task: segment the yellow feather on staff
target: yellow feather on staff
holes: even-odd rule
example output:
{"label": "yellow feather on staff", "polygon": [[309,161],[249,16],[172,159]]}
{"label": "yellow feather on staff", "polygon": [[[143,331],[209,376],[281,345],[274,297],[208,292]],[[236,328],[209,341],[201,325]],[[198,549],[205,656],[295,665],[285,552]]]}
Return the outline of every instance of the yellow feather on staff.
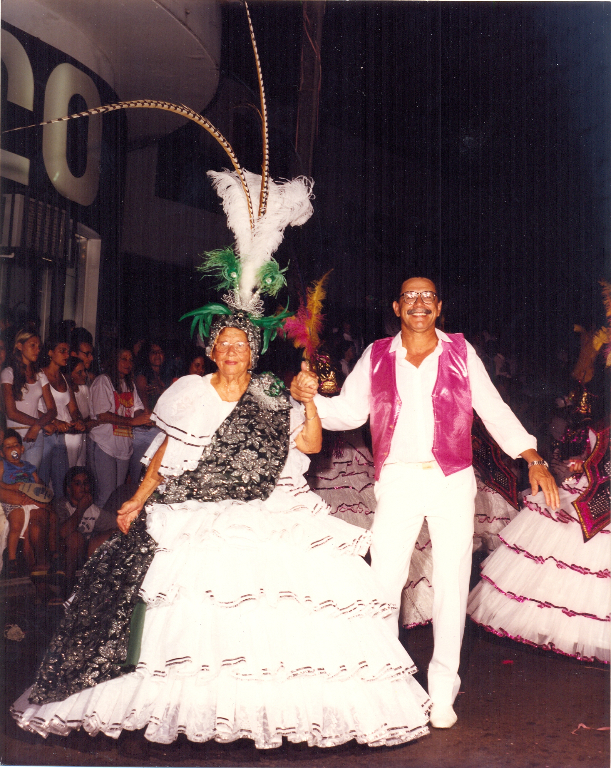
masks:
{"label": "yellow feather on staff", "polygon": [[294,316],[287,319],[284,326],[284,331],[287,337],[293,340],[294,347],[304,349],[304,359],[309,362],[313,361],[317,350],[320,345],[320,333],[322,329],[323,318],[322,311],[323,303],[326,296],[325,284],[330,274],[334,270],[329,270],[323,277],[307,288],[306,295],[306,304],[302,300],[298,309]]}
{"label": "yellow feather on staff", "polygon": [[603,279],[599,281],[602,288],[603,302],[605,307],[605,311],[607,319],[607,325],[599,330],[595,336],[594,343],[598,349],[604,346],[605,348],[603,352],[606,367],[611,367],[611,283]]}

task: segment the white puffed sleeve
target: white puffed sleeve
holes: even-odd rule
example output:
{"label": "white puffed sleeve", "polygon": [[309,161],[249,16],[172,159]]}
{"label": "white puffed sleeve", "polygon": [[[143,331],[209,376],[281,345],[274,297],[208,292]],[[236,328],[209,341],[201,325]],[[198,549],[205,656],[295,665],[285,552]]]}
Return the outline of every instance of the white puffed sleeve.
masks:
{"label": "white puffed sleeve", "polygon": [[151,418],[156,422],[164,434],[157,436],[146,453],[143,462],[148,464],[167,435],[168,443],[158,472],[165,477],[181,475],[185,470],[192,470],[196,468],[205,446],[210,443],[216,429],[226,415],[216,413],[211,397],[211,386],[206,378],[194,374],[179,379],[164,392],[158,400]]}

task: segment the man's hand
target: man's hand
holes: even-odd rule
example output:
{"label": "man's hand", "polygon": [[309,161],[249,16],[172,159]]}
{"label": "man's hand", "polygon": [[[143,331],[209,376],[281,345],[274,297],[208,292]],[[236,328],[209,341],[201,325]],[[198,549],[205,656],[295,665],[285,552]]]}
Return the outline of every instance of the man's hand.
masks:
{"label": "man's hand", "polygon": [[557,509],[560,505],[558,488],[553,476],[544,465],[535,465],[529,468],[529,480],[533,495],[539,492],[539,488],[543,491],[547,505],[553,509]]}
{"label": "man's hand", "polygon": [[309,364],[305,360],[301,364],[301,370],[299,374],[293,378],[290,389],[291,395],[294,399],[303,403],[311,402],[318,390],[318,378],[315,373],[309,370]]}

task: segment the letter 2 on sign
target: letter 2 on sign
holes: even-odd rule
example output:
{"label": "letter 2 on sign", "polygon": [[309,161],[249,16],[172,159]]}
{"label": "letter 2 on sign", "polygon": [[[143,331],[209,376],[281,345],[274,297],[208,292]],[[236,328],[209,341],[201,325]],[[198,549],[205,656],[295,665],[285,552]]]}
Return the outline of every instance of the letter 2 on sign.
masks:
{"label": "letter 2 on sign", "polygon": [[[15,104],[33,112],[34,96],[34,78],[32,68],[27,53],[21,43],[11,34],[3,29],[1,33],[1,57],[6,67],[7,73],[7,101]],[[30,159],[2,148],[0,155],[1,169],[1,175],[16,182],[28,186],[29,180]]]}

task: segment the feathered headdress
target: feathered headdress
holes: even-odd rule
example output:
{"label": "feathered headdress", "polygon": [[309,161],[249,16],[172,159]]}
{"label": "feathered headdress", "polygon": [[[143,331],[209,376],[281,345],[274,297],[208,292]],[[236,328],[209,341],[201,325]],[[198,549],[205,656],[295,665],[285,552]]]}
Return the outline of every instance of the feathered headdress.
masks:
{"label": "feathered headdress", "polygon": [[594,375],[594,366],[596,357],[602,348],[606,366],[611,366],[611,283],[601,279],[599,282],[601,286],[607,321],[605,325],[596,330],[589,331],[580,325],[574,325],[574,331],[580,334],[581,338],[580,355],[571,375],[583,384],[589,383]]}
{"label": "feathered headdress", "polygon": [[246,312],[253,323],[264,331],[263,353],[289,313],[282,312],[269,318],[263,317],[263,303],[260,296],[266,294],[275,296],[286,281],[273,255],[283,239],[284,231],[288,225],[299,226],[309,219],[313,211],[311,203],[313,182],[303,176],[290,181],[274,182],[269,175],[269,148],[267,114],[261,67],[248,5],[244,2],[255,60],[260,94],[263,146],[262,175],[250,173],[242,168],[231,145],[207,118],[185,106],[157,100],[139,100],[122,102],[98,107],[38,124],[42,126],[86,116],[98,115],[117,110],[139,108],[159,109],[176,113],[197,123],[215,138],[227,153],[233,167],[232,171],[208,172],[214,187],[221,198],[228,224],[235,237],[235,247],[206,253],[200,271],[218,276],[220,287],[229,290],[222,300],[227,304],[210,304],[186,314],[180,319],[192,317],[192,333],[196,328],[205,336],[210,329],[213,315],[228,315],[232,310]]}

